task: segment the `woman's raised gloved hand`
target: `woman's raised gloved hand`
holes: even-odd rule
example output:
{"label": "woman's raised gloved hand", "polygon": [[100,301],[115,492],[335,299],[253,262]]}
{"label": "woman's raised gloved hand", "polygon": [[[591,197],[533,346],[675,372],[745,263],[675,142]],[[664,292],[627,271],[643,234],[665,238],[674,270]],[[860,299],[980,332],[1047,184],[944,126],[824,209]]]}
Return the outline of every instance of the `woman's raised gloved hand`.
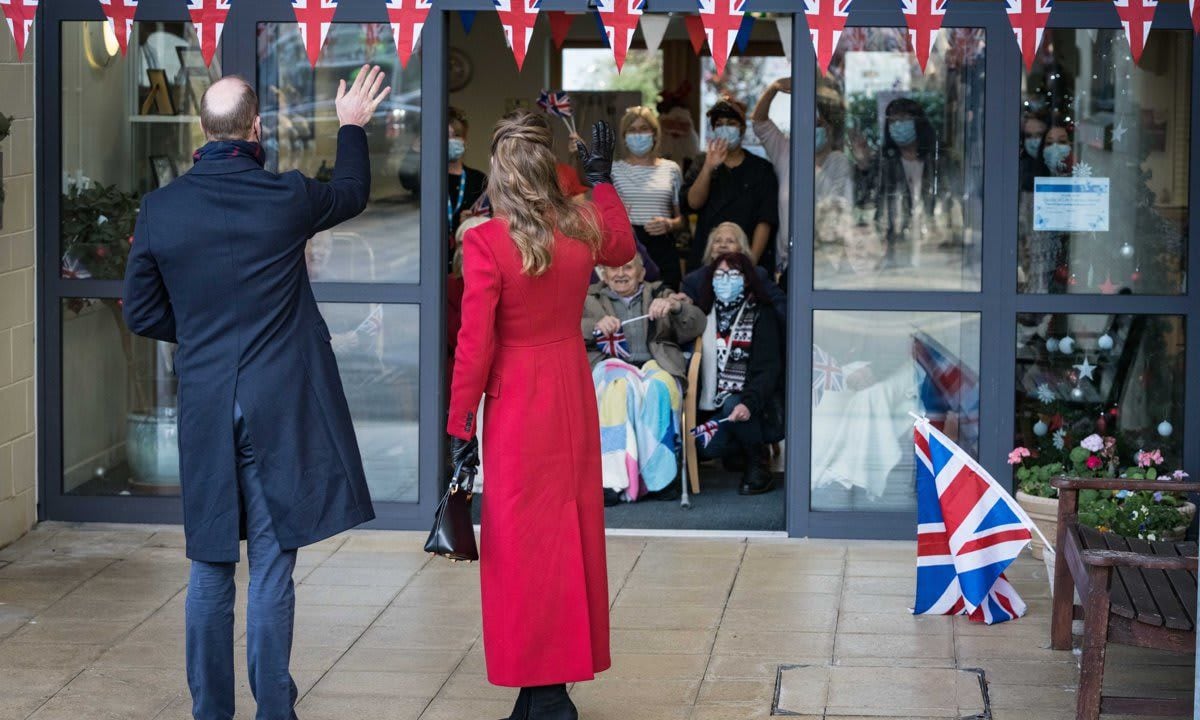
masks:
{"label": "woman's raised gloved hand", "polygon": [[589,185],[606,184],[612,184],[612,169],[615,147],[615,137],[612,129],[606,121],[599,121],[592,126],[592,145],[590,149],[581,142],[576,142],[577,151],[583,169],[584,179]]}

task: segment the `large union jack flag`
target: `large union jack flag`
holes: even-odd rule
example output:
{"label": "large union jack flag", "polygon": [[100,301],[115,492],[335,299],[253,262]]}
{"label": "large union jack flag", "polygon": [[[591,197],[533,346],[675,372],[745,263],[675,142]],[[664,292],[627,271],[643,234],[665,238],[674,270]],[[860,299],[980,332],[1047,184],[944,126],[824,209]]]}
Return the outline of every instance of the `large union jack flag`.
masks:
{"label": "large union jack flag", "polygon": [[1007,0],[1006,11],[1027,70],[1031,72],[1052,10],[1052,0]]}
{"label": "large union jack flag", "polygon": [[206,65],[210,66],[221,38],[228,14],[230,10],[230,0],[188,0],[189,13],[200,43],[201,51]]}
{"label": "large union jack flag", "polygon": [[613,334],[605,334],[597,329],[594,334],[598,348],[607,355],[615,358],[628,359],[632,356],[628,340],[622,329]]}
{"label": "large union jack flag", "polygon": [[0,12],[3,16],[14,38],[18,60],[23,60],[27,39],[31,33],[38,5],[38,0],[0,0]]}
{"label": "large union jack flag", "polygon": [[949,413],[955,413],[958,423],[958,439],[968,447],[977,447],[980,397],[978,375],[970,365],[926,333],[918,331],[913,336],[912,354],[914,361],[925,373],[925,378],[920,382],[919,393],[923,411],[937,429],[943,429]]}
{"label": "large union jack flag", "polygon": [[916,459],[918,511],[918,546],[915,614],[967,615],[973,621],[991,624],[1018,618],[1025,614],[1026,606],[1003,573],[1031,539],[1035,526],[1013,499],[975,460],[923,418],[917,420],[914,433]]}
{"label": "large union jack flag", "polygon": [[845,390],[845,375],[842,368],[835,359],[814,343],[812,350],[812,402],[814,407],[819,405],[826,391],[832,391],[839,392]]}
{"label": "large union jack flag", "polygon": [[120,51],[123,56],[128,52],[128,40],[132,32],[132,28],[138,5],[138,0],[100,0],[103,11],[114,31]]}
{"label": "large union jack flag", "polygon": [[292,5],[304,46],[312,67],[316,67],[323,46],[333,21],[337,7],[337,0],[292,0]]}
{"label": "large union jack flag", "polygon": [[645,0],[598,0],[597,12],[609,45],[612,48],[619,74],[622,68],[645,4]]}
{"label": "large union jack flag", "polygon": [[817,60],[817,64],[822,73],[826,74],[847,21],[851,0],[804,0],[805,12],[810,34]]}
{"label": "large union jack flag", "polygon": [[1114,0],[1114,5],[1121,21],[1130,47],[1132,60],[1135,64],[1139,64],[1147,42],[1158,4],[1157,0]]}
{"label": "large union jack flag", "polygon": [[901,0],[901,7],[908,27],[909,47],[916,55],[919,66],[924,73],[939,30],[940,31],[946,10],[946,0]]}
{"label": "large union jack flag", "polygon": [[424,24],[431,9],[431,0],[387,0],[386,7],[398,56],[403,69],[416,50]]}
{"label": "large union jack flag", "polygon": [[699,18],[704,28],[710,52],[714,62],[717,77],[722,76],[727,61],[735,44],[742,25],[746,0],[699,0]]}

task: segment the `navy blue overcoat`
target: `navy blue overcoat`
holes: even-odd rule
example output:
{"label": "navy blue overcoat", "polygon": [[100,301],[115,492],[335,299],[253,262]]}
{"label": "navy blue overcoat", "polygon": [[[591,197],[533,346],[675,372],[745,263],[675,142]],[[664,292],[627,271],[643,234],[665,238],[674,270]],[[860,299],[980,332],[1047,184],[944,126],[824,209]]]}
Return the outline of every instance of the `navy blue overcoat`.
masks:
{"label": "navy blue overcoat", "polygon": [[202,154],[189,172],[143,198],[124,280],[124,317],[133,333],[177,344],[179,448],[187,557],[208,562],[231,562],[239,560],[239,540],[244,534],[235,460],[233,410],[235,399],[244,412],[277,537],[285,550],[305,546],[374,518],[357,442],[326,325],[313,296],[303,256],[308,237],[362,213],[369,197],[370,173],[366,134],[360,127],[342,127],[332,182],[317,182],[294,171],[281,174],[266,171],[255,157],[244,152]]}

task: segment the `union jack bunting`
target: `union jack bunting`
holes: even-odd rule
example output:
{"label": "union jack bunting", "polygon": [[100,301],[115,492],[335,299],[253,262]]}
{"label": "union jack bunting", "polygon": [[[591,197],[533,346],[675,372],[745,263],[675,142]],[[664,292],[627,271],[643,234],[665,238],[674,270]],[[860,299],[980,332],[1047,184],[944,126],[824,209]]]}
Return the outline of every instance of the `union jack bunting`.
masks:
{"label": "union jack bunting", "polygon": [[703,447],[707,447],[713,438],[719,430],[720,421],[714,419],[692,428],[690,432]]}
{"label": "union jack bunting", "polygon": [[114,31],[122,57],[127,53],[129,40],[138,5],[138,0],[99,0],[103,11]]}
{"label": "union jack bunting", "polygon": [[230,8],[230,0],[188,0],[190,17],[198,37],[203,58],[207,66],[211,66],[218,45],[220,41]]}
{"label": "union jack bunting", "polygon": [[916,483],[918,506],[918,540],[915,614],[967,615],[972,621],[994,624],[1023,616],[1026,606],[1003,573],[1032,538],[1033,523],[1007,492],[964,451],[922,417],[915,423]]}
{"label": "union jack bunting", "polygon": [[812,403],[814,408],[819,405],[826,391],[832,391],[839,392],[845,390],[845,375],[843,370],[833,357],[814,344],[812,350],[812,392],[813,396]]}
{"label": "union jack bunting", "polygon": [[622,68],[645,4],[645,0],[598,0],[597,13],[609,44],[613,52],[619,74]]}
{"label": "union jack bunting", "polygon": [[403,69],[416,50],[424,24],[432,6],[430,0],[387,0],[386,7],[398,56]]}
{"label": "union jack bunting", "polygon": [[504,30],[506,41],[513,53],[519,72],[522,68],[530,41],[532,37],[539,9],[540,0],[494,0],[497,12]]}
{"label": "union jack bunting", "polygon": [[564,119],[572,117],[573,113],[570,97],[565,91],[556,91],[542,90],[539,96],[537,103],[539,107],[549,114]]}
{"label": "union jack bunting", "polygon": [[1031,72],[1052,10],[1052,0],[1007,0],[1006,11],[1027,70]]}
{"label": "union jack bunting", "polygon": [[552,40],[556,49],[561,50],[569,33],[570,28],[574,18],[572,14],[565,11],[547,11],[546,14],[550,23]]}
{"label": "union jack bunting", "polygon": [[292,0],[292,5],[306,53],[312,67],[317,65],[321,51],[333,21],[337,8],[337,0]]}
{"label": "union jack bunting", "polygon": [[915,54],[923,74],[925,72],[931,51],[942,25],[946,9],[946,0],[901,0],[901,6],[908,28],[909,47]]}
{"label": "union jack bunting", "polygon": [[686,15],[684,18],[685,27],[688,34],[690,43],[694,53],[699,55],[703,48],[705,40],[705,28],[702,19],[697,15]]}
{"label": "union jack bunting", "polygon": [[38,6],[38,0],[0,0],[0,12],[6,21],[14,39],[18,60],[23,60],[27,40],[31,33]]}
{"label": "union jack bunting", "polygon": [[1158,4],[1157,0],[1114,0],[1114,5],[1121,21],[1130,47],[1132,60],[1136,64],[1140,64],[1140,60],[1145,48],[1155,15]]}
{"label": "union jack bunting", "polygon": [[596,330],[594,334],[598,348],[607,355],[615,358],[628,359],[631,357],[631,353],[627,337],[622,330],[618,330],[616,333],[609,335]]}
{"label": "union jack bunting", "polygon": [[817,59],[817,64],[822,73],[827,73],[835,51],[847,21],[851,0],[805,0],[805,13],[811,39]]}
{"label": "union jack bunting", "polygon": [[1189,11],[1193,27],[1195,33],[1200,34],[1200,4],[1195,0],[1189,0]]}
{"label": "union jack bunting", "polygon": [[715,65],[717,78],[722,76],[726,63],[737,40],[738,34],[741,28],[746,0],[699,0],[699,18],[704,28],[710,52]]}

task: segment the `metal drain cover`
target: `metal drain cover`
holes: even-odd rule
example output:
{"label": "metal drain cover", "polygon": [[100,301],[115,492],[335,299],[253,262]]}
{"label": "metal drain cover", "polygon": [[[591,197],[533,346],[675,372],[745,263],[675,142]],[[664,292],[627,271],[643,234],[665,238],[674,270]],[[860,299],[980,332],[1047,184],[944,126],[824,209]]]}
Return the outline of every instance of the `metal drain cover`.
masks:
{"label": "metal drain cover", "polygon": [[980,720],[992,720],[983,670],[942,668],[882,666],[876,667],[820,665],[783,665],[778,668],[772,715],[800,717],[872,716],[884,718],[946,718]]}

